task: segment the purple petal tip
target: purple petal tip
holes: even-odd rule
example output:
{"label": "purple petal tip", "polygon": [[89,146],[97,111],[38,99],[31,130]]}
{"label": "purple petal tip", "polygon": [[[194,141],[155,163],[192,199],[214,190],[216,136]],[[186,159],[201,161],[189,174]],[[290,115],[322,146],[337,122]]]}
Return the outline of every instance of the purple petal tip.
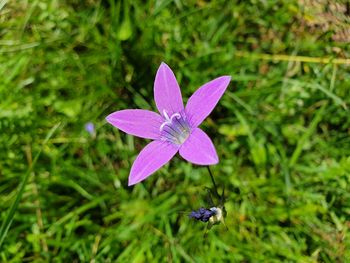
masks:
{"label": "purple petal tip", "polygon": [[106,118],[105,116],[105,120],[109,123],[111,123],[111,118],[109,114]]}
{"label": "purple petal tip", "polygon": [[219,159],[218,156],[216,156],[214,157],[213,155],[212,159],[207,160],[205,163],[201,162],[191,162],[197,165],[204,166],[211,165],[215,165],[219,163]]}
{"label": "purple petal tip", "polygon": [[166,68],[163,70],[168,70],[172,71],[172,70],[168,64],[163,61],[162,61],[158,69],[158,70],[164,68]]}
{"label": "purple petal tip", "polygon": [[137,182],[128,181],[128,185],[129,187],[135,185],[136,183]]}
{"label": "purple petal tip", "polygon": [[217,157],[215,160],[214,159],[212,164],[208,164],[211,165],[215,165],[219,163],[219,159]]}
{"label": "purple petal tip", "polygon": [[231,76],[227,75],[221,77],[226,80],[228,82],[232,81],[231,80]]}

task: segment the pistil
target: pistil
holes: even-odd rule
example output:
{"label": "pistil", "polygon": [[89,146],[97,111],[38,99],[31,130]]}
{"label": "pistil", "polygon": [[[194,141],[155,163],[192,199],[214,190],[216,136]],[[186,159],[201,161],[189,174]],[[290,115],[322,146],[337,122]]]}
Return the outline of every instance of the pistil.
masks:
{"label": "pistil", "polygon": [[179,113],[175,113],[171,115],[171,117],[170,118],[166,111],[163,111],[163,115],[165,119],[165,120],[160,127],[161,134],[162,138],[162,140],[172,142],[170,143],[179,144],[177,145],[184,143],[184,142],[188,137],[190,133],[190,127],[184,115],[182,115]]}

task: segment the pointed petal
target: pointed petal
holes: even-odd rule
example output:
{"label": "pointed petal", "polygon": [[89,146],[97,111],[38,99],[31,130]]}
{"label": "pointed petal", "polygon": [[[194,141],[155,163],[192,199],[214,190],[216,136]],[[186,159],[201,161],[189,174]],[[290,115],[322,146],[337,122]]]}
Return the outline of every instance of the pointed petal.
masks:
{"label": "pointed petal", "polygon": [[206,133],[199,128],[195,128],[189,137],[180,148],[179,153],[184,159],[192,163],[200,165],[210,165],[217,164],[219,160],[214,146],[211,140]]}
{"label": "pointed petal", "polygon": [[181,91],[174,74],[168,65],[162,62],[158,70],[155,78],[154,87],[154,96],[157,108],[160,113],[164,116],[163,112],[166,111],[169,116],[175,113],[182,111],[184,108],[182,98]]}
{"label": "pointed petal", "polygon": [[211,112],[214,108],[225,91],[230,81],[231,77],[229,76],[222,76],[211,81],[205,84],[198,89],[189,99],[186,106],[185,110],[188,117],[190,123],[193,127],[197,127]]}
{"label": "pointed petal", "polygon": [[145,179],[149,176],[168,162],[178,151],[178,147],[168,142],[160,141],[153,141],[146,146],[140,153],[137,157],[132,166],[131,171],[129,177],[129,181],[128,186],[133,185]]}
{"label": "pointed petal", "polygon": [[106,119],[109,123],[126,133],[143,138],[152,139],[158,139],[160,136],[160,127],[164,119],[158,114],[154,112],[146,110],[136,109],[126,109],[128,110],[123,110],[115,112],[107,116]]}

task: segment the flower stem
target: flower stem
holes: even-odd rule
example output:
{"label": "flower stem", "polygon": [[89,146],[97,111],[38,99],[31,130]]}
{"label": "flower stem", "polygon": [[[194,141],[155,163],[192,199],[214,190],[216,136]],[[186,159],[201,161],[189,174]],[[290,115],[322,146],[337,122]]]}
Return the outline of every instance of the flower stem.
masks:
{"label": "flower stem", "polygon": [[215,193],[216,197],[220,199],[220,195],[218,193],[217,186],[215,182],[214,178],[209,166],[207,166],[207,167],[212,183],[215,190]]}

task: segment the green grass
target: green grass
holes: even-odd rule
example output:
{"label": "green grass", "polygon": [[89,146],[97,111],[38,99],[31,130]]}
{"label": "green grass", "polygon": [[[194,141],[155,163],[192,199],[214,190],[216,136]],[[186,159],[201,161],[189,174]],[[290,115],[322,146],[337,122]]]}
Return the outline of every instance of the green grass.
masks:
{"label": "green grass", "polygon": [[[26,1],[0,1],[0,243],[0,262],[343,262],[350,262],[350,65],[346,64],[350,54],[349,43],[334,40],[334,23],[326,30],[308,25],[317,15],[314,9],[299,5],[299,1],[210,1],[152,0]],[[214,111],[201,127],[212,137],[221,162],[211,169],[220,188],[225,185],[228,232],[222,224],[212,228],[204,239],[205,224],[189,220],[185,212],[207,205],[205,187],[212,185],[206,168],[194,166],[178,158],[136,187],[127,187],[127,178],[134,159],[147,142],[124,134],[106,123],[104,117],[114,111],[127,108],[155,109],[153,98],[154,75],[161,61],[167,62],[173,69],[182,88],[183,97],[187,98],[202,84],[220,75],[232,75],[231,85]],[[84,129],[84,124],[91,121],[96,125],[96,136],[92,137]]]}

